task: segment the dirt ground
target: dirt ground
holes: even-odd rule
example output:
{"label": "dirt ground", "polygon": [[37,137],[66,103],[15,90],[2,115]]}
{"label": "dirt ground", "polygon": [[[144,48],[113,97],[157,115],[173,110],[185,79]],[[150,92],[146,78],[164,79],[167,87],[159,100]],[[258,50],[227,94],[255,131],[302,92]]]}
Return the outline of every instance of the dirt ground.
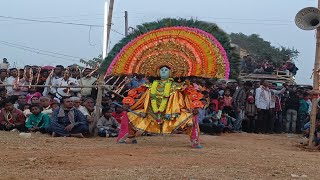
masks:
{"label": "dirt ground", "polygon": [[130,145],[116,144],[115,139],[105,138],[90,138],[86,139],[66,138],[53,138],[44,135],[34,134],[28,139],[20,138],[17,132],[0,132],[0,179],[123,179],[188,179],[192,180],[203,179],[319,179],[320,151],[306,151],[297,145],[300,139],[296,136],[282,135],[232,134],[227,134],[220,136],[212,136],[202,135],[201,138],[204,149],[191,149],[186,135],[140,137],[138,145]]}

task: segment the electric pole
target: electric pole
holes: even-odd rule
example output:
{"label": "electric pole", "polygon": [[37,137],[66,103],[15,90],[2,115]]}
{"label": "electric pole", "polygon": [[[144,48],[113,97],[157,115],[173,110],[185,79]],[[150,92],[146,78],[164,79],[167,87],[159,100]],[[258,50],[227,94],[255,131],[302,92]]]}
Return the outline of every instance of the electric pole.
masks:
{"label": "electric pole", "polygon": [[[107,56],[109,43],[110,38],[110,34],[112,21],[112,16],[113,12],[114,0],[110,0],[110,3],[108,7],[108,0],[105,0],[104,13],[104,21],[103,40],[103,54],[102,59],[103,57],[101,64],[103,64],[103,62]],[[98,81],[98,89],[96,105],[96,120],[97,122],[100,117],[101,111],[101,103],[104,90],[104,73],[106,72],[101,72]]]}
{"label": "electric pole", "polygon": [[125,11],[125,36],[129,35],[128,34],[128,28],[129,30],[128,23],[128,13],[129,12]]}
{"label": "electric pole", "polygon": [[[315,30],[317,31],[316,36],[316,50],[314,67],[313,74],[313,89],[315,90],[319,90],[319,73],[320,55],[320,27],[319,27]],[[316,95],[312,95],[312,109],[310,117],[310,125],[309,142],[309,146],[312,146],[313,144],[314,137],[315,133],[316,123],[317,109],[318,105],[317,98],[313,97]],[[320,9],[320,0],[318,0],[318,9]]]}

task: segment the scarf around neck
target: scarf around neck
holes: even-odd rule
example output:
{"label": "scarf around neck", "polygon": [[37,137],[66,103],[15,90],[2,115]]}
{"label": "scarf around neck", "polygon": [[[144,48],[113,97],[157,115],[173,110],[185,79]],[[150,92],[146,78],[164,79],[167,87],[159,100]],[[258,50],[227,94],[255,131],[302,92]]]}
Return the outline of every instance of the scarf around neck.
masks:
{"label": "scarf around neck", "polygon": [[15,110],[14,108],[10,113],[10,111],[6,111],[3,107],[2,112],[6,122],[12,124],[14,124],[16,122],[16,118],[14,114]]}
{"label": "scarf around neck", "polygon": [[59,110],[58,117],[59,118],[64,118],[66,116],[65,112],[66,110],[69,111],[67,117],[68,115],[68,118],[71,124],[74,124],[75,122],[75,111],[74,113],[75,108],[74,107],[70,109],[68,109],[63,106],[61,106]]}

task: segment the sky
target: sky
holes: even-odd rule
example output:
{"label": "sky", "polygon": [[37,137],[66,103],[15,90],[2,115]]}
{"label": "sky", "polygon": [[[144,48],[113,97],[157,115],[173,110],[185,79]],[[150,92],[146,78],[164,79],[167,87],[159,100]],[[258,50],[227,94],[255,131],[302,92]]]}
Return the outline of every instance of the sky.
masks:
{"label": "sky", "polygon": [[[258,34],[275,46],[295,47],[300,53],[300,57],[295,61],[299,70],[295,80],[300,84],[312,84],[311,76],[314,63],[315,51],[315,31],[304,31],[297,28],[294,22],[294,17],[300,9],[311,6],[317,6],[317,0],[196,0],[115,0],[112,29],[110,41],[110,48],[124,36],[124,11],[128,11],[130,28],[146,22],[158,20],[166,17],[177,18],[194,18],[215,23],[227,33],[236,32],[241,32],[245,34]],[[0,18],[0,59],[6,57],[12,65],[19,67],[26,65],[67,65],[79,63],[79,58],[92,59],[102,53],[103,28],[100,28],[103,24],[104,0],[56,0],[52,1],[36,0],[1,0],[0,16],[13,17],[46,21],[55,21],[71,23],[86,24],[87,26],[32,22],[5,18]]]}

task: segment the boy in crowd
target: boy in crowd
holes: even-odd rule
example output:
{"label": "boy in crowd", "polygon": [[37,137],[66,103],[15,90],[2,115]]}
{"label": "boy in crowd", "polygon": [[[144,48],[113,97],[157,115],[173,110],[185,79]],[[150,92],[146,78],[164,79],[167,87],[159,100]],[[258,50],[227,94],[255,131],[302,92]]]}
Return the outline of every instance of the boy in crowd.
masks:
{"label": "boy in crowd", "polygon": [[52,116],[53,111],[50,105],[50,98],[48,97],[40,97],[39,102],[39,104],[42,109],[42,113],[47,114],[51,119],[51,114]]}
{"label": "boy in crowd", "polygon": [[119,132],[120,126],[120,125],[112,115],[112,110],[110,109],[103,109],[102,114],[104,115],[98,120],[97,127],[98,131],[98,135],[101,137],[117,137]]}
{"label": "boy in crowd", "polygon": [[308,113],[308,109],[309,109],[307,101],[305,99],[308,95],[307,93],[303,93],[301,92],[297,95],[299,95],[299,105],[298,114],[297,131],[299,133],[301,133],[302,130],[304,125],[306,122],[307,117]]}
{"label": "boy in crowd", "polygon": [[40,131],[42,133],[46,133],[48,128],[50,125],[50,119],[48,115],[41,112],[42,109],[37,105],[32,105],[30,108],[32,114],[29,117],[26,122],[26,129],[27,127],[29,131],[34,132]]}
{"label": "boy in crowd", "polygon": [[115,110],[116,111],[112,112],[112,118],[113,116],[120,125],[121,123],[121,121],[123,117],[124,113],[125,113],[127,112],[123,111],[123,108],[119,106],[117,106],[116,105]]}

